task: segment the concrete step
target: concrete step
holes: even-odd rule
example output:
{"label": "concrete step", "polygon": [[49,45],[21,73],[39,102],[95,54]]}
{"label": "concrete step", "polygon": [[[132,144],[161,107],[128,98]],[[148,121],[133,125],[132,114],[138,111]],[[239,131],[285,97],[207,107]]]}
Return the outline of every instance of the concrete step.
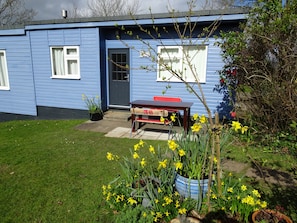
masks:
{"label": "concrete step", "polygon": [[111,120],[122,121],[126,121],[130,120],[130,117],[131,115],[129,110],[119,110],[111,109],[107,111],[104,114],[103,120],[104,119],[105,120]]}

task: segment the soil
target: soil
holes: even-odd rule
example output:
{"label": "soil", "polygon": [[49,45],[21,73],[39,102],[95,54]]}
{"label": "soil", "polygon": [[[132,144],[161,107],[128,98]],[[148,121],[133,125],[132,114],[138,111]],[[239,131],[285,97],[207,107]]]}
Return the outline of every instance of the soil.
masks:
{"label": "soil", "polygon": [[272,184],[277,185],[288,187],[289,186],[296,187],[297,183],[297,181],[292,174],[282,171],[268,168],[257,165],[253,165],[246,163],[239,162],[229,159],[227,159],[222,162],[222,166],[223,170],[238,173],[244,174],[245,176],[253,179],[257,181],[261,181],[261,180],[270,185]]}

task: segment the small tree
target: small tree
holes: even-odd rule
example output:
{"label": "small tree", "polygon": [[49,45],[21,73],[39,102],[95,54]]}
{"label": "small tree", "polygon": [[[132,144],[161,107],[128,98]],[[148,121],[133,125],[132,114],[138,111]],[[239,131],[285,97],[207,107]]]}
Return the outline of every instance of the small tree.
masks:
{"label": "small tree", "polygon": [[[195,8],[195,0],[190,0],[188,3],[188,10],[185,14],[181,14],[172,9],[169,13],[172,19],[172,27],[167,27],[161,24],[156,24],[153,13],[151,15],[152,25],[148,26],[142,25],[138,23],[137,17],[132,16],[138,28],[134,30],[122,26],[117,28],[119,28],[121,32],[140,41],[145,48],[146,46],[145,53],[148,59],[152,62],[151,65],[145,66],[141,66],[141,69],[154,72],[163,71],[171,74],[171,77],[165,76],[162,78],[168,83],[166,88],[163,93],[165,93],[171,86],[170,82],[172,78],[176,79],[184,84],[189,93],[194,94],[199,101],[204,107],[207,113],[209,124],[209,132],[211,135],[211,143],[210,147],[211,151],[209,179],[209,191],[212,180],[212,176],[214,165],[213,161],[215,155],[217,159],[217,178],[218,192],[221,193],[221,180],[220,176],[221,172],[220,159],[220,140],[222,127],[219,123],[218,114],[214,115],[208,105],[199,77],[199,65],[192,60],[196,53],[199,53],[207,43],[209,39],[218,28],[219,21],[217,20],[207,25],[199,26],[193,12],[193,8]],[[182,46],[182,69],[175,67],[176,58],[170,54],[170,50],[167,51],[165,39],[170,39],[174,41],[177,46]],[[138,51],[141,55],[143,52],[129,45],[121,35],[116,37],[123,42],[128,47]],[[193,82],[188,82],[186,78],[187,75],[191,75],[196,80]],[[160,53],[156,48],[156,45],[164,47],[164,52]],[[190,46],[194,48],[195,53],[193,56],[193,51],[190,51]],[[210,209],[209,200],[209,195],[208,198],[208,206]],[[215,121],[212,119],[215,115]]]}
{"label": "small tree", "polygon": [[292,121],[297,120],[297,65],[296,61],[297,57],[296,39],[297,33],[297,0],[288,1],[284,8],[281,0],[273,0],[269,1],[259,0],[257,4],[249,13],[247,22],[241,26],[241,31],[237,31],[222,33],[223,40],[220,45],[223,50],[223,55],[226,65],[221,74],[221,83],[222,87],[228,87],[230,99],[234,104],[238,115],[242,118],[248,118],[258,126],[258,130],[273,133],[283,130],[288,130],[289,125]]}

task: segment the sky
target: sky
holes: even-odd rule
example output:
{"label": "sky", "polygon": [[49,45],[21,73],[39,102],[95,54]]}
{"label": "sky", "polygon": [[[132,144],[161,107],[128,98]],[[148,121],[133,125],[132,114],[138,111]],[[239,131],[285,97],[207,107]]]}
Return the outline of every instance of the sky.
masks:
{"label": "sky", "polygon": [[[35,10],[38,14],[34,18],[34,20],[61,19],[61,13],[62,9],[70,11],[71,7],[72,9],[74,4],[79,8],[87,8],[87,4],[88,0],[30,0],[24,0],[26,8],[31,8]],[[145,14],[149,13],[149,8],[151,7],[153,13],[168,12],[167,7],[170,2],[171,7],[179,11],[187,11],[187,6],[186,2],[189,0],[139,0],[140,4],[140,13]],[[206,0],[197,0],[201,2]]]}

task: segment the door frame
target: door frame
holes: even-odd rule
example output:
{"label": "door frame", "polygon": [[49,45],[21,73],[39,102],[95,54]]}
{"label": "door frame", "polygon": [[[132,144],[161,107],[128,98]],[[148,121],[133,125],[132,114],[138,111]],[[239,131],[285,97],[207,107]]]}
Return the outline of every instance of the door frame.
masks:
{"label": "door frame", "polygon": [[[108,57],[107,64],[107,76],[108,96],[108,107],[113,108],[120,108],[129,109],[130,107],[130,92],[131,94],[130,87],[131,86],[130,83],[131,78],[130,71],[131,73],[130,66],[130,49],[128,48],[108,48],[107,51],[107,59]],[[118,52],[119,54],[124,53],[126,54],[126,59],[129,69],[128,69],[126,74],[128,77],[127,81],[123,80],[123,79],[118,81],[117,83],[123,86],[125,85],[127,88],[127,94],[123,101],[118,103],[113,103],[111,99],[112,95],[111,94],[111,87],[112,83],[111,83],[112,67],[112,63],[110,59],[110,55],[113,53],[117,53]],[[120,89],[120,86],[119,88],[116,89]],[[125,95],[124,92],[123,95]]]}

